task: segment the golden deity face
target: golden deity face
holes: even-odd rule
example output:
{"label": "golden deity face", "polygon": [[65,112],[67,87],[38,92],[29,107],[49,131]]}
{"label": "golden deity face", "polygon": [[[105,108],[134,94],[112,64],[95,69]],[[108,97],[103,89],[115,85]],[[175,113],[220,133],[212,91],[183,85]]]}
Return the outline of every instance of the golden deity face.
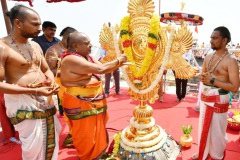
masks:
{"label": "golden deity face", "polygon": [[179,52],[181,48],[181,44],[180,43],[175,41],[176,42],[173,42],[171,49],[172,52]]}
{"label": "golden deity face", "polygon": [[132,45],[134,53],[140,55],[145,55],[146,50],[148,41],[148,39],[146,35],[137,35],[139,36],[135,36],[133,39],[133,41]]}

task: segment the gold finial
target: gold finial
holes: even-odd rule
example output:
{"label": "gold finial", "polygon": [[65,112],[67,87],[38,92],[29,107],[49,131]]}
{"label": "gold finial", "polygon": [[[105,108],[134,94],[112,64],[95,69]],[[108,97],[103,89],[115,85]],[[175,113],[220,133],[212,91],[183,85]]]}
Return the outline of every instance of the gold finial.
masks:
{"label": "gold finial", "polygon": [[182,1],[181,4],[181,9],[179,10],[183,11],[186,3]]}
{"label": "gold finial", "polygon": [[128,7],[128,13],[129,13],[131,17],[151,17],[154,11],[155,5],[154,7],[154,2],[151,0],[130,0]]}

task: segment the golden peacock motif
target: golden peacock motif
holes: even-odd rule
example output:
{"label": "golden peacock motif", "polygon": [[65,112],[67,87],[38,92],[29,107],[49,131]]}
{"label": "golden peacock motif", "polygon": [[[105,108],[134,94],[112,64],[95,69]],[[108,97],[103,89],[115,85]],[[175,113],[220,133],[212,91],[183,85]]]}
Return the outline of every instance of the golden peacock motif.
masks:
{"label": "golden peacock motif", "polygon": [[[109,23],[109,26],[108,26],[105,24],[104,24],[99,36],[99,41],[101,45],[102,48],[107,52],[105,57],[103,57],[100,61],[100,62],[104,63],[112,61],[116,59],[117,57],[117,55],[115,51],[113,35],[113,31]],[[116,35],[119,31],[119,26],[117,25],[115,25],[115,27]]]}
{"label": "golden peacock motif", "polygon": [[178,29],[173,40],[170,52],[170,55],[168,64],[166,65],[166,69],[171,69],[175,71],[175,77],[177,78],[184,79],[188,79],[193,77],[197,72],[197,70],[186,61],[182,56],[183,54],[187,52],[192,48],[193,40],[192,32],[188,29],[186,23],[185,24],[183,20],[180,28],[178,28]]}

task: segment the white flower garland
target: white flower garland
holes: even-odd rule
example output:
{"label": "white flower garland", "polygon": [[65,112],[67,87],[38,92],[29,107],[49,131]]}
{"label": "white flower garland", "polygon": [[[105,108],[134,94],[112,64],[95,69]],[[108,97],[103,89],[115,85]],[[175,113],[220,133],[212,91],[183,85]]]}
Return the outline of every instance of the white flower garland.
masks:
{"label": "white flower garland", "polygon": [[[172,27],[171,30],[169,37],[168,43],[166,48],[163,60],[163,62],[157,75],[156,78],[152,84],[147,88],[143,90],[140,90],[137,88],[135,86],[130,80],[127,74],[124,66],[122,67],[121,68],[122,73],[125,80],[128,85],[132,90],[134,92],[140,94],[145,94],[151,91],[159,82],[163,74],[163,72],[165,68],[166,63],[167,63],[171,46],[175,29],[176,28]],[[115,51],[116,51],[117,55],[120,55],[120,53],[118,45],[117,37],[115,27],[113,27],[113,35]]]}
{"label": "white flower garland", "polygon": [[151,121],[147,124],[140,124],[134,121],[135,118],[133,116],[130,121],[130,124],[134,127],[141,130],[153,127],[155,124],[155,120],[152,116],[151,118]]}

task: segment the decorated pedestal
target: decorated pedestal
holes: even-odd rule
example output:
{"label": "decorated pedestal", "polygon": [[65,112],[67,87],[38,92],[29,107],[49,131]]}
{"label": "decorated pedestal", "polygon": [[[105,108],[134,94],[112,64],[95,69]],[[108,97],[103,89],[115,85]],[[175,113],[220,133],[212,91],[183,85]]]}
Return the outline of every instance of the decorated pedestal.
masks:
{"label": "decorated pedestal", "polygon": [[130,125],[122,131],[121,137],[119,154],[122,159],[143,160],[142,159],[150,160],[155,159],[160,160],[175,159],[179,154],[180,148],[178,144],[174,140],[171,136],[166,133],[164,129],[154,123],[156,122],[152,116],[153,111],[149,105],[142,106],[140,105],[135,108],[134,113],[134,117],[132,117],[130,121]]}

